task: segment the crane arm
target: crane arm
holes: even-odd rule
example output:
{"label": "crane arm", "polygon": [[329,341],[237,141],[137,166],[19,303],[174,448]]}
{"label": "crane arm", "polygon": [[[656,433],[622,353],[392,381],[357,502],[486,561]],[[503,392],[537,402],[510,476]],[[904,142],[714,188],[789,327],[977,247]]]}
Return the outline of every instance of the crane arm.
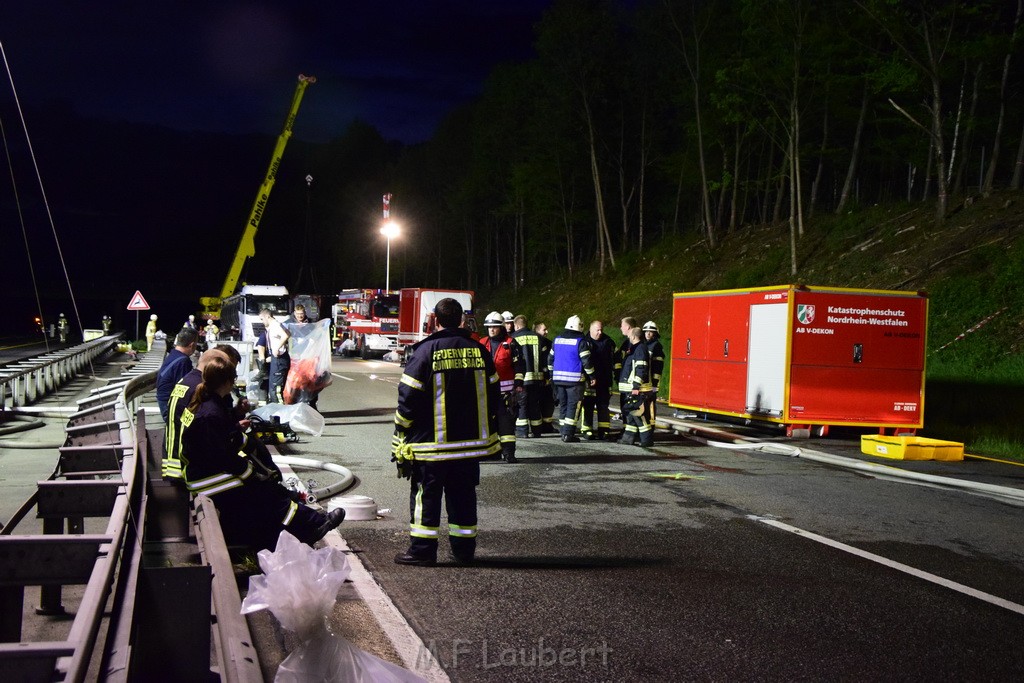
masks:
{"label": "crane arm", "polygon": [[220,301],[234,293],[244,266],[247,259],[255,255],[255,246],[254,239],[274,184],[285,148],[292,134],[293,125],[305,90],[308,85],[316,82],[316,77],[299,74],[297,85],[284,127],[276,142],[266,175],[260,187],[250,213],[244,230],[220,293],[218,297],[203,297],[201,301],[206,314],[213,314],[215,309],[219,318]]}

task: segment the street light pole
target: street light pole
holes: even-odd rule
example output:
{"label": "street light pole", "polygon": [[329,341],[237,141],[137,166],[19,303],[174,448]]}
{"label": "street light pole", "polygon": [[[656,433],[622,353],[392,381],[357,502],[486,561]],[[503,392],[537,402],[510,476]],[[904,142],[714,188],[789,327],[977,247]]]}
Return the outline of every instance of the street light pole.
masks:
{"label": "street light pole", "polygon": [[391,239],[390,235],[387,236],[386,259],[386,281],[385,292],[390,292],[390,247]]}
{"label": "street light pole", "polygon": [[386,284],[385,291],[390,293],[390,246],[392,238],[398,236],[400,231],[399,225],[393,221],[389,221],[382,226],[380,230],[381,234],[385,236],[387,240],[386,263]]}

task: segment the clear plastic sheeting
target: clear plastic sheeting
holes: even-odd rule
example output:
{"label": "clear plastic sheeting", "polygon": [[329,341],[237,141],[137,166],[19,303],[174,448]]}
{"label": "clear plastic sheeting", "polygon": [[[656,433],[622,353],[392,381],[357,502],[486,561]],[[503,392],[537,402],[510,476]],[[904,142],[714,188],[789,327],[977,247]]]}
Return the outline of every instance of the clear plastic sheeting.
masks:
{"label": "clear plastic sheeting", "polygon": [[307,404],[301,403],[290,405],[285,405],[277,403],[271,403],[254,410],[252,414],[268,422],[273,422],[275,417],[282,424],[287,423],[296,432],[319,437],[322,433],[325,425],[325,419],[318,411]]}
{"label": "clear plastic sheeting", "polygon": [[242,614],[269,609],[284,629],[293,632],[300,643],[279,666],[275,679],[277,683],[293,683],[313,681],[371,683],[378,682],[411,683],[425,680],[406,669],[378,658],[358,648],[330,631],[328,617],[334,607],[338,592],[350,573],[347,560],[341,552],[328,546],[314,550],[287,532],[282,530],[275,551],[262,550],[257,554],[263,575],[250,577],[248,594],[242,602]]}
{"label": "clear plastic sheeting", "polygon": [[287,329],[290,334],[289,345],[289,353],[291,361],[283,392],[285,403],[292,404],[298,402],[311,402],[321,390],[332,383],[331,366],[332,344],[330,337],[330,319],[325,319],[315,323],[287,323]]}

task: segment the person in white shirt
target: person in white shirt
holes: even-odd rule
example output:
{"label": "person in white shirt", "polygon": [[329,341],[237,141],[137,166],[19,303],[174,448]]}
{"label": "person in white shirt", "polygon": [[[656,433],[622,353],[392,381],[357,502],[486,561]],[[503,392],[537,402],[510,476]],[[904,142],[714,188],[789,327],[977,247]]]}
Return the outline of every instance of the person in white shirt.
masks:
{"label": "person in white shirt", "polygon": [[288,340],[290,335],[283,325],[275,319],[269,309],[262,309],[259,314],[267,332],[267,343],[270,356],[270,395],[269,399],[271,402],[284,403],[283,393],[290,365],[290,357],[288,353]]}

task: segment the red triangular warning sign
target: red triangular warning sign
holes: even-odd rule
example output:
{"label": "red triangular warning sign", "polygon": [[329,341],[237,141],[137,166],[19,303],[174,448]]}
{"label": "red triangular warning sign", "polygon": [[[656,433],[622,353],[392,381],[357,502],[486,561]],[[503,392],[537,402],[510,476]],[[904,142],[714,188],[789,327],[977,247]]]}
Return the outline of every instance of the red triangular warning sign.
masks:
{"label": "red triangular warning sign", "polygon": [[141,293],[141,291],[137,290],[131,300],[127,307],[127,310],[150,310],[150,307]]}

